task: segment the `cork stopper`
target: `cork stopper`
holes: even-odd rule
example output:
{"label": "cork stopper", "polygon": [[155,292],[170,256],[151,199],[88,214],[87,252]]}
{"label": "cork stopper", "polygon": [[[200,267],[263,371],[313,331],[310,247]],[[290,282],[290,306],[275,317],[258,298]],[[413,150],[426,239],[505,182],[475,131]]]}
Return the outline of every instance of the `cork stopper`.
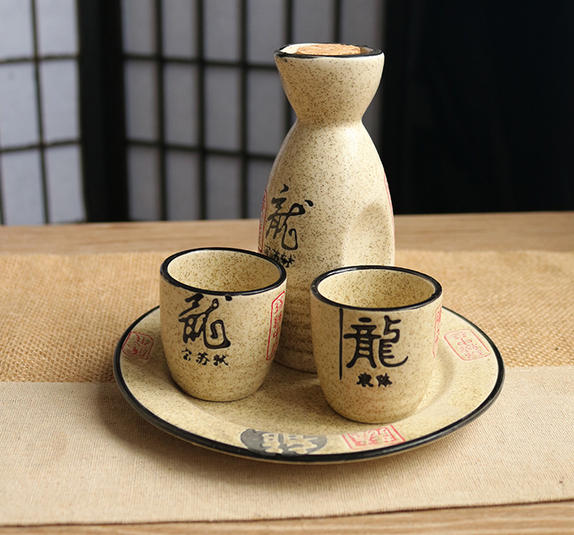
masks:
{"label": "cork stopper", "polygon": [[351,55],[362,54],[362,48],[354,45],[339,44],[333,43],[322,43],[320,44],[315,44],[302,46],[297,49],[296,54],[314,55],[321,56],[330,56]]}

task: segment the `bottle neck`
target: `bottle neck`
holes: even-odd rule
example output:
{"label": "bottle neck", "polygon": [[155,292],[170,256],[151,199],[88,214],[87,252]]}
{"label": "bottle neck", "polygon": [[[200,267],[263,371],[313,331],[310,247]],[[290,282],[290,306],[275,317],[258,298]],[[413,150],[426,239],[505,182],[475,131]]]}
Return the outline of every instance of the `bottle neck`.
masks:
{"label": "bottle neck", "polygon": [[372,100],[380,83],[384,59],[382,55],[376,56],[323,57],[309,57],[299,58],[292,56],[276,56],[276,62],[285,93],[301,123],[322,125],[337,123],[359,123]]}

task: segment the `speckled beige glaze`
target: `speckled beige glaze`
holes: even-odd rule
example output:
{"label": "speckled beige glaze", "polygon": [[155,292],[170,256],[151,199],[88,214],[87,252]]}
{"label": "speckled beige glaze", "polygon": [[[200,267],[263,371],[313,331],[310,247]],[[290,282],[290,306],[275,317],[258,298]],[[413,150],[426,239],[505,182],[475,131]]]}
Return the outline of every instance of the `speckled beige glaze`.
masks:
{"label": "speckled beige glaze", "polygon": [[262,207],[259,250],[283,262],[288,271],[288,286],[283,331],[277,358],[279,362],[299,370],[315,371],[311,345],[309,287],[313,279],[321,273],[337,267],[361,264],[394,265],[394,232],[392,208],[385,175],[378,153],[362,122],[362,117],[377,89],[381,78],[384,60],[382,52],[363,48],[364,53],[344,56],[312,56],[295,54],[300,45],[290,45],[276,52],[275,59],[285,92],[297,115],[297,120],[285,139],[272,168]]}
{"label": "speckled beige glaze", "polygon": [[286,281],[284,269],[266,257],[254,253],[228,249],[200,249],[174,255],[164,262],[160,279],[160,307],[162,340],[168,366],[175,381],[185,392],[197,398],[214,401],[238,400],[255,392],[265,379],[274,357],[280,333]]}
{"label": "speckled beige glaze", "polygon": [[367,267],[336,270],[313,283],[311,303],[314,356],[322,389],[329,404],[340,414],[350,419],[367,423],[388,423],[404,418],[414,412],[425,395],[433,372],[439,335],[442,289],[438,283],[415,272],[400,269]]}

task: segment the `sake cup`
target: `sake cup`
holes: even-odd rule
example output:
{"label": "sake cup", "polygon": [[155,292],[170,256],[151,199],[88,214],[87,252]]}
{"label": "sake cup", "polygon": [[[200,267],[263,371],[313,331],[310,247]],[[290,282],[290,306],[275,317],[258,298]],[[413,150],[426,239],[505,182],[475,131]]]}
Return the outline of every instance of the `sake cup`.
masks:
{"label": "sake cup", "polygon": [[186,393],[201,399],[213,401],[228,401],[243,398],[255,392],[262,384],[271,366],[279,341],[285,297],[286,271],[279,263],[261,254],[245,250],[226,248],[204,248],[178,252],[165,260],[160,267],[160,317],[162,341],[168,366],[173,379]]}
{"label": "sake cup", "polygon": [[328,402],[335,411],[349,419],[366,423],[387,423],[405,418],[416,410],[427,390],[433,371],[439,334],[442,298],[442,286],[430,276],[405,268],[381,266],[352,266],[333,270],[316,277],[311,286],[311,308],[313,352],[321,387]]}

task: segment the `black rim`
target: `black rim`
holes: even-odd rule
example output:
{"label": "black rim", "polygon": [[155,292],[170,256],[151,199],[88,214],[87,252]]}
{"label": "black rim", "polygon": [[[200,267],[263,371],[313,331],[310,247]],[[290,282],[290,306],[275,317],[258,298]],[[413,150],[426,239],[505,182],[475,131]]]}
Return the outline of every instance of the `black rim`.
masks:
{"label": "black rim", "polygon": [[[311,291],[314,297],[325,303],[336,307],[350,310],[383,311],[409,310],[419,308],[435,301],[442,295],[442,287],[439,282],[429,275],[406,268],[391,266],[364,265],[362,266],[355,266],[339,268],[323,273],[314,280],[311,285]],[[424,279],[432,284],[434,288],[433,294],[421,302],[406,306],[396,307],[363,307],[339,303],[328,298],[322,295],[319,290],[320,283],[329,277],[337,274],[354,271],[374,271],[372,270],[385,271],[392,271],[404,273]]]}
{"label": "black rim", "polygon": [[[347,43],[337,43],[341,44],[360,47],[364,51],[358,54],[325,55],[317,55],[286,52],[285,49],[295,44],[295,43],[284,46],[274,52],[274,57],[286,57],[298,59],[315,59],[323,57],[328,58],[363,58],[369,56],[374,56],[381,55],[382,51],[378,49],[374,49],[365,45],[359,45]],[[325,44],[327,43],[302,43],[300,45]]]}
{"label": "black rim", "polygon": [[[184,289],[209,295],[252,295],[264,292],[281,286],[285,281],[287,276],[285,268],[273,259],[262,254],[255,252],[242,249],[221,247],[208,247],[206,248],[198,248],[177,252],[165,259],[161,265],[160,270],[161,277],[173,285]],[[175,259],[190,253],[201,252],[206,252],[209,251],[223,251],[251,255],[259,258],[274,266],[278,272],[278,279],[272,284],[265,287],[246,291],[225,291],[207,290],[202,288],[198,288],[184,283],[177,280],[169,274],[168,269],[171,262]]]}
{"label": "black rim", "polygon": [[267,455],[250,450],[216,441],[179,428],[157,416],[140,403],[130,390],[123,377],[121,369],[121,351],[127,337],[137,324],[160,307],[155,307],[133,322],[122,336],[115,350],[113,365],[114,374],[121,393],[132,407],[146,420],[160,429],[176,437],[197,445],[210,449],[252,459],[300,464],[315,464],[365,460],[390,455],[419,447],[449,435],[477,418],[489,408],[497,398],[503,386],[505,373],[503,361],[500,352],[489,337],[479,328],[461,315],[447,308],[449,312],[460,318],[482,335],[492,348],[498,364],[498,370],[496,382],[491,392],[478,407],[462,418],[436,431],[423,436],[397,445],[360,452],[329,454],[307,454],[296,456],[291,456],[280,454]]}

